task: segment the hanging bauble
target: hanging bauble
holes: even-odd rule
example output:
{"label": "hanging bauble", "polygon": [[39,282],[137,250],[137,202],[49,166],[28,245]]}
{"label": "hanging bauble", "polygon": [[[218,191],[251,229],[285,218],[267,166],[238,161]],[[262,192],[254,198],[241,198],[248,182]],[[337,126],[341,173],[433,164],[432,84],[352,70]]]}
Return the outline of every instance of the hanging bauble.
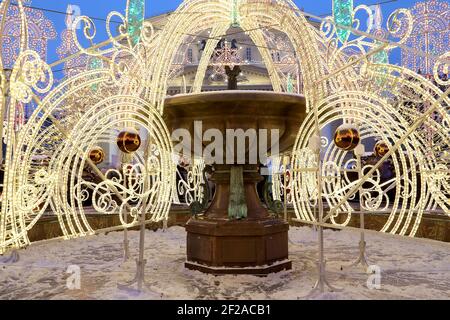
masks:
{"label": "hanging bauble", "polygon": [[117,138],[117,143],[118,147],[122,152],[126,153],[130,153],[134,152],[139,149],[139,148],[141,144],[141,138],[137,130],[133,128],[127,128],[120,132],[120,133]]}
{"label": "hanging bauble", "polygon": [[105,158],[105,154],[104,150],[100,147],[98,146],[96,146],[92,148],[89,153],[89,157],[92,162],[97,165],[103,162]]}
{"label": "hanging bauble", "polygon": [[341,149],[346,151],[350,151],[356,148],[360,141],[360,135],[359,131],[355,125],[349,124],[343,124],[337,128],[334,137],[334,142],[337,147]]}
{"label": "hanging bauble", "polygon": [[378,157],[382,157],[389,151],[389,147],[385,142],[381,140],[376,143],[374,149],[374,154]]}

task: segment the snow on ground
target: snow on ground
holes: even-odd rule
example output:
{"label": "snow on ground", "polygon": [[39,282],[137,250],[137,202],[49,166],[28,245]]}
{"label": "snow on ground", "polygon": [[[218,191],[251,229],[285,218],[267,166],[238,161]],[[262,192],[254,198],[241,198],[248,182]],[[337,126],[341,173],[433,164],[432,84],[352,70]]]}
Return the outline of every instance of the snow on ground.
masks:
{"label": "snow on ground", "polygon": [[[330,282],[335,286],[343,288],[342,292],[309,295],[316,278],[317,233],[309,227],[290,228],[290,257],[293,262],[293,269],[264,277],[227,275],[218,277],[184,269],[185,256],[185,232],[183,227],[173,227],[165,231],[146,231],[146,288],[142,293],[118,288],[118,284],[122,284],[133,278],[138,245],[138,232],[129,232],[132,257],[127,263],[122,263],[122,232],[118,232],[66,241],[37,244],[19,252],[20,260],[13,264],[0,264],[0,299],[450,299],[450,244],[418,239],[411,239],[375,234],[366,235],[369,262],[381,267],[381,288],[369,290],[366,284],[369,276],[359,267],[341,270],[341,265],[350,263],[357,257],[359,233],[353,230],[337,231],[325,230],[325,246],[327,262],[327,274]],[[70,274],[66,273],[68,265],[78,265],[81,269],[81,289],[69,290],[66,285]]]}

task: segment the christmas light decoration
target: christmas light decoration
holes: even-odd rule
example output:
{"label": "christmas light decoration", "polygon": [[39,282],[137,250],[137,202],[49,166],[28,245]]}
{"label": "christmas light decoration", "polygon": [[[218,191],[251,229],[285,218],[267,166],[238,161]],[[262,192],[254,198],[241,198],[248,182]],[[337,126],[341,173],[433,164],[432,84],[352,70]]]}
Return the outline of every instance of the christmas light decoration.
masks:
{"label": "christmas light decoration", "polygon": [[[166,219],[170,204],[173,167],[171,160],[171,147],[168,134],[160,114],[146,102],[133,95],[117,94],[125,86],[133,91],[136,87],[136,80],[125,83],[121,82],[120,76],[136,79],[133,75],[108,61],[131,51],[111,37],[115,45],[106,55],[93,53],[81,47],[76,35],[76,29],[72,28],[73,39],[78,49],[74,56],[81,52],[90,58],[83,72],[70,76],[53,90],[53,76],[50,68],[35,51],[25,50],[18,56],[10,77],[11,104],[37,102],[37,108],[25,126],[16,134],[12,127],[14,113],[10,113],[6,133],[7,151],[5,157],[5,186],[2,199],[2,213],[0,217],[0,253],[10,248],[26,246],[29,242],[27,233],[47,210],[51,210],[58,217],[64,237],[69,238],[94,233],[86,218],[83,203],[90,195],[97,212],[119,214],[124,227],[140,224],[136,211],[145,206],[148,219],[155,221]],[[123,170],[103,174],[96,166],[104,157],[100,144],[111,144],[116,138],[120,131],[130,126],[140,129],[146,136],[146,147],[139,151],[132,147],[131,167],[125,164]],[[65,112],[74,106],[66,103],[77,104],[80,95],[87,99],[77,113]],[[90,168],[100,180],[96,181],[84,180],[83,169]],[[142,42],[153,38],[150,26],[143,28]],[[91,23],[87,17],[78,17],[73,25]],[[84,29],[84,35],[92,35]],[[17,7],[23,7],[20,0]],[[24,26],[27,19],[23,16]],[[46,96],[41,101],[40,95]],[[91,90],[95,85],[96,91]]]}
{"label": "christmas light decoration", "polygon": [[232,22],[231,21],[231,26],[236,28],[240,26],[239,21],[239,10],[238,6],[239,4],[239,0],[232,0],[233,2],[233,6],[231,14],[231,18]]}
{"label": "christmas light decoration", "polygon": [[[73,38],[73,33],[70,29],[66,29],[61,32],[61,45],[57,48],[57,52],[59,59],[63,59],[78,52],[79,50],[75,44]],[[87,58],[85,55],[81,55],[71,59],[64,63],[64,74],[68,77],[74,76],[84,70],[87,64]]]}
{"label": "christmas light decoration", "polygon": [[225,67],[227,66],[231,69],[238,65],[243,64],[239,54],[239,48],[232,48],[229,42],[225,40],[222,47],[215,49],[211,64],[209,65],[213,66],[213,75],[219,75],[217,74],[225,75]]}
{"label": "christmas light decoration", "polygon": [[[61,44],[57,47],[56,52],[58,55],[59,59],[63,59],[67,57],[72,56],[77,53],[79,49],[75,42],[74,38],[74,34],[72,30],[78,26],[73,24],[74,18],[72,14],[74,10],[73,10],[71,5],[68,5],[67,12],[71,14],[66,15],[66,26],[68,27],[61,32]],[[74,76],[79,73],[85,69],[87,64],[87,60],[88,60],[86,55],[78,55],[69,60],[64,63],[64,74],[68,77]]]}
{"label": "christmas light decoration", "polygon": [[375,145],[374,150],[374,154],[378,157],[383,157],[389,150],[389,148],[387,144],[383,141],[378,141]]}
{"label": "christmas light decoration", "polygon": [[[335,2],[334,17],[323,18],[320,30],[315,29],[291,0],[262,1],[194,0],[183,2],[160,32],[155,33],[150,23],[141,21],[143,3],[128,1],[126,15],[114,11],[107,18],[108,41],[95,44],[96,30],[92,19],[83,15],[72,23],[82,28],[70,30],[78,55],[85,55],[93,64],[54,87],[52,69],[58,63],[47,64],[36,51],[27,50],[26,41],[12,68],[9,82],[2,72],[1,87],[3,94],[9,88],[11,104],[35,102],[37,106],[27,123],[16,132],[14,112],[5,112],[4,94],[0,95],[6,122],[4,139],[7,145],[0,222],[0,252],[29,245],[28,232],[46,212],[54,212],[60,224],[63,236],[67,239],[95,233],[87,218],[87,211],[83,204],[89,196],[97,213],[119,215],[121,229],[167,218],[176,184],[176,173],[169,134],[162,119],[169,78],[173,75],[175,56],[184,51],[186,40],[207,30],[211,32],[196,74],[193,92],[200,91],[206,70],[221,35],[229,29],[235,9],[241,26],[260,50],[275,91],[292,90],[294,72],[279,72],[263,30],[271,29],[286,35],[286,42],[295,58],[292,63],[301,75],[309,112],[297,136],[289,167],[291,177],[289,188],[297,219],[314,224],[348,225],[354,211],[351,200],[359,201],[354,195],[360,190],[360,204],[363,211],[386,213],[387,219],[380,231],[414,237],[425,210],[439,209],[450,216],[450,189],[447,152],[450,141],[448,130],[450,122],[448,93],[430,81],[403,67],[391,65],[371,58],[380,52],[397,47],[408,50],[405,44],[413,32],[412,16],[408,10],[399,9],[387,18],[386,36],[382,38],[370,33],[371,24],[363,31],[353,29],[356,11],[372,12],[367,6],[358,6],[349,15],[351,1]],[[353,151],[330,142],[321,132],[344,123],[357,127],[360,145],[381,140],[387,145],[377,163],[363,166],[360,178],[351,177],[357,166]],[[132,132],[132,128],[138,132],[130,141],[142,140],[137,149],[121,142],[129,153],[120,167],[102,173],[90,156],[96,146],[115,143],[121,132]],[[187,179],[192,202],[200,200],[202,161],[191,167],[192,176]],[[439,71],[448,69],[448,53],[442,53],[432,68],[439,85],[447,90],[449,81],[438,77]],[[381,179],[380,165],[388,159],[393,163],[393,177],[385,181]],[[87,181],[82,177],[86,166],[95,173],[99,181]],[[113,16],[121,21],[118,29],[110,26]],[[350,56],[345,52],[352,47],[359,55]],[[238,63],[231,55],[224,60],[229,64]],[[21,26],[26,26],[26,16],[22,15]],[[22,1],[18,0],[18,9],[23,11]],[[324,211],[324,201],[330,210]],[[91,43],[88,48],[80,44]]]}
{"label": "christmas light decoration", "polygon": [[[413,29],[406,42],[407,46],[413,48],[419,48],[424,51],[427,55],[419,55],[412,51],[402,50],[402,65],[416,72],[420,71],[424,75],[433,75],[433,68],[436,64],[437,58],[447,52],[450,45],[450,27],[448,23],[449,19],[449,13],[450,7],[448,1],[431,0],[417,3],[410,10],[413,16]],[[444,70],[439,70],[439,72],[444,72]]]}
{"label": "christmas light decoration", "polygon": [[57,35],[55,28],[52,22],[44,16],[44,12],[30,7],[32,3],[31,0],[24,2],[26,6],[18,5],[8,1],[2,1],[0,9],[0,20],[4,21],[1,31],[2,39],[2,44],[1,48],[3,68],[12,68],[20,53],[26,47],[37,52],[41,58],[45,60],[47,56],[47,45],[48,41],[55,39]]}
{"label": "christmas light decoration", "polygon": [[128,0],[127,8],[127,15],[128,33],[130,37],[132,45],[134,46],[138,43],[141,36],[143,26],[145,11],[145,0]]}
{"label": "christmas light decoration", "polygon": [[351,33],[350,30],[340,28],[339,26],[352,27],[353,21],[353,0],[333,0],[333,15],[334,21],[337,25],[337,29],[336,33],[339,39],[343,43],[347,41]]}
{"label": "christmas light decoration", "polygon": [[285,34],[277,34],[268,30],[264,30],[263,32],[267,47],[271,48],[271,57],[273,61],[273,66],[277,73],[280,79],[283,91],[292,93],[295,91],[300,94],[303,89],[299,62],[294,53],[295,52],[290,40]]}
{"label": "christmas light decoration", "polygon": [[338,148],[349,151],[354,150],[360,142],[360,137],[359,130],[354,126],[347,124],[339,126],[335,133],[334,138],[334,142]]}
{"label": "christmas light decoration", "polygon": [[[383,30],[382,26],[383,18],[382,14],[381,5],[377,4],[374,8],[373,20],[374,19],[373,25],[373,29],[372,34],[379,38],[384,39],[387,37],[387,33]],[[382,50],[372,56],[372,62],[375,63],[381,64],[385,64],[389,62],[389,56],[387,50]],[[375,41],[376,46],[377,45],[381,45],[381,43]]]}
{"label": "christmas light decoration", "polygon": [[103,162],[105,158],[105,154],[104,149],[98,146],[95,146],[94,149],[93,147],[89,153],[89,157],[92,161],[95,164],[99,164]]}
{"label": "christmas light decoration", "polygon": [[180,204],[184,204],[189,206],[196,202],[200,204],[204,202],[206,195],[206,184],[207,182],[204,175],[205,163],[203,159],[199,158],[194,158],[192,163],[188,163],[178,160],[179,166],[177,169],[177,177],[176,192],[174,192],[175,199],[175,203]]}
{"label": "christmas light decoration", "polygon": [[122,152],[126,153],[130,153],[134,152],[138,150],[141,144],[141,138],[138,132],[133,128],[126,128],[124,131],[120,132],[120,133],[117,138],[117,143],[118,147]]}

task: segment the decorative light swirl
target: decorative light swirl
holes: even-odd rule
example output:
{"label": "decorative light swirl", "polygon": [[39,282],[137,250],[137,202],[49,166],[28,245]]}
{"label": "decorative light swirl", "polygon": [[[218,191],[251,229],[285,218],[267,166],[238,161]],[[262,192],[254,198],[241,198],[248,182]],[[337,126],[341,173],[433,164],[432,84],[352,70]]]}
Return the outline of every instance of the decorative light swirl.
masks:
{"label": "decorative light swirl", "polygon": [[[410,36],[413,29],[413,23],[414,19],[410,11],[404,8],[400,8],[395,11],[388,17],[387,24],[387,29],[390,35],[391,36],[397,38],[397,43],[401,44],[405,43]],[[387,47],[390,48],[396,48],[395,44]]]}
{"label": "decorative light swirl", "polygon": [[144,64],[142,57],[134,50],[129,49],[124,47],[120,50],[114,52],[111,58],[110,70],[114,80],[115,84],[120,87],[127,87],[132,92],[136,92],[138,89],[143,87],[142,80],[145,76],[139,76],[143,71],[142,65]]}
{"label": "decorative light swirl", "polygon": [[141,43],[142,43],[146,46],[150,46],[154,40],[156,36],[156,34],[153,26],[151,22],[147,20],[146,19],[143,23],[141,34]]}
{"label": "decorative light swirl", "polygon": [[[365,11],[366,14],[367,12],[368,17],[367,22],[368,22],[364,31],[362,32],[366,33],[370,33],[372,31],[374,23],[373,13],[371,9],[368,6],[364,5],[359,5],[354,9],[353,14],[353,24],[352,28],[358,30],[360,29],[361,25],[360,19],[356,19],[356,14],[360,11]],[[359,42],[364,40],[366,36],[362,35],[351,41],[352,42]]]}
{"label": "decorative light swirl", "polygon": [[178,196],[184,196],[184,201],[186,205],[191,205],[195,201],[202,203],[205,196],[205,189],[204,185],[206,182],[204,179],[203,172],[205,167],[205,163],[203,159],[194,158],[194,163],[190,166],[185,179],[181,174],[179,170],[177,170],[177,175],[180,179],[177,185]]}
{"label": "decorative light swirl", "polygon": [[[404,151],[392,156],[394,178],[383,182],[380,180],[381,172],[375,172],[363,186],[361,194],[363,208],[373,211],[386,210],[388,214],[386,224],[381,231],[394,233],[414,235],[428,201],[425,193],[419,194],[417,189],[427,190],[426,182],[417,176],[425,169],[425,165],[416,168],[417,163],[424,163],[420,141],[415,136],[411,136],[403,143]],[[361,142],[379,137],[390,146],[402,135],[407,124],[399,112],[377,96],[365,91],[364,93],[350,92],[335,94],[334,98],[343,97],[335,100],[332,95],[323,103],[324,107],[319,108],[319,121],[321,128],[334,123],[340,119],[345,119],[360,123]],[[348,173],[356,168],[353,160],[348,160],[349,153],[338,149],[331,143],[322,153],[323,161],[321,165],[321,172],[324,177],[322,194],[328,205],[336,210],[330,221],[335,224],[347,225],[351,218],[352,208],[348,202],[343,204],[341,208],[336,208],[342,197],[356,185],[357,179],[348,177]],[[315,173],[310,171],[314,166],[305,162],[305,151],[310,137],[314,132],[314,119],[313,115],[308,115],[301,128],[294,150],[294,159],[292,163],[294,176],[294,208],[299,219],[316,220],[314,212],[318,209],[310,203],[309,198],[316,194],[317,182],[314,178]],[[390,189],[394,193],[392,199],[387,198],[387,193]],[[407,158],[404,154],[415,154],[414,158]],[[366,173],[370,166],[365,166],[362,173]],[[433,162],[433,155],[426,161]],[[308,175],[313,178],[307,180]],[[336,219],[343,214],[342,218]]]}
{"label": "decorative light swirl", "polygon": [[[450,85],[450,77],[448,77],[450,69],[450,51],[449,51],[439,57],[436,62],[433,68],[433,75],[434,79],[439,85],[446,86]],[[440,77],[440,72],[447,75],[447,79],[445,80]]]}
{"label": "decorative light swirl", "polygon": [[[108,54],[116,50],[115,45],[111,48],[102,50],[103,49],[98,49],[94,50],[90,47],[94,45],[93,39],[95,39],[97,32],[95,24],[90,17],[86,16],[79,16],[74,19],[70,32],[72,32],[72,37],[76,45],[81,53],[92,56],[99,56]],[[84,47],[81,43],[76,30],[78,25],[82,26],[82,33],[84,37],[89,43],[89,47]],[[108,23],[107,30],[110,40],[113,44],[119,46],[123,46],[115,40],[110,31],[109,26],[111,16],[108,16]],[[122,25],[119,27],[119,31],[123,29]],[[121,14],[117,13],[119,16]]]}
{"label": "decorative light swirl", "polygon": [[[110,170],[107,174],[107,179],[96,185],[92,194],[94,210],[106,214],[111,214],[118,213],[121,222],[124,227],[129,227],[136,223],[141,209],[146,198],[154,194],[160,186],[159,182],[155,183],[149,189],[144,187],[145,180],[153,173],[147,172],[143,164],[138,163],[133,165],[127,164],[123,164],[122,169],[123,175],[116,170]],[[115,198],[116,191],[122,198],[119,205]],[[133,217],[131,221],[124,216],[129,216]],[[120,178],[115,177],[118,173]],[[115,173],[111,179],[113,171]]]}
{"label": "decorative light swirl", "polygon": [[10,88],[12,97],[16,100],[23,103],[28,103],[32,100],[33,90],[41,94],[47,93],[53,87],[53,74],[50,67],[40,58],[39,54],[34,51],[27,50],[20,54],[13,69],[11,76],[11,84]]}
{"label": "decorative light swirl", "polygon": [[30,218],[29,214],[40,210],[39,206],[40,207],[46,207],[44,205],[48,198],[52,188],[55,181],[54,176],[50,174],[44,169],[40,169],[35,173],[34,180],[32,183],[20,186],[18,190],[18,205],[17,209],[22,211]]}
{"label": "decorative light swirl", "polygon": [[[166,218],[170,207],[170,201],[173,182],[173,165],[170,157],[171,153],[170,139],[162,119],[159,114],[146,102],[134,96],[115,95],[100,101],[86,112],[71,131],[71,145],[65,145],[54,170],[58,173],[59,184],[55,193],[54,202],[58,204],[60,214],[67,217],[62,226],[66,236],[77,236],[93,232],[87,220],[83,202],[82,188],[76,186],[75,181],[83,181],[84,168],[88,165],[87,161],[90,150],[96,145],[103,143],[114,143],[117,138],[117,130],[131,125],[138,128],[147,135],[147,139],[151,139],[152,143],[144,143],[141,147],[146,155],[143,157],[136,152],[121,165],[121,173],[110,169],[105,175],[105,180],[96,174],[97,180],[92,184],[85,183],[85,186],[92,190],[92,201],[96,210],[105,214],[118,214],[122,227],[128,227],[137,223],[138,215],[143,207],[151,221],[159,221]],[[78,217],[69,214],[72,210],[78,212]]]}
{"label": "decorative light swirl", "polygon": [[[127,27],[127,23],[125,18],[121,13],[114,11],[108,14],[106,21],[106,27],[107,33],[113,45],[117,48],[119,48],[126,47],[123,41],[122,42],[118,41],[111,30],[111,25],[114,25],[120,36],[124,37],[128,35]],[[111,22],[113,18],[117,18],[121,21],[119,25],[117,27],[117,23],[112,24]]]}
{"label": "decorative light swirl", "polygon": [[331,39],[335,39],[336,30],[336,26],[334,22],[332,17],[328,16],[323,19],[321,23],[319,28],[321,35],[327,42],[331,40]]}

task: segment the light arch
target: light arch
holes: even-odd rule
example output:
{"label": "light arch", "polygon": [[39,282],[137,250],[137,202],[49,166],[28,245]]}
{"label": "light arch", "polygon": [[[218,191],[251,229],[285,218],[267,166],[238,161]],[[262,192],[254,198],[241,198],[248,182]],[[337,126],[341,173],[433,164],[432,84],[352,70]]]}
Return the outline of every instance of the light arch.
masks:
{"label": "light arch", "polygon": [[[309,106],[313,105],[313,100],[317,100],[327,95],[331,87],[342,87],[342,82],[339,86],[336,79],[329,79],[325,81],[320,80],[329,73],[323,50],[326,41],[305,18],[292,1],[278,0],[270,2],[255,2],[251,0],[242,0],[239,6],[241,20],[240,24],[245,27],[272,27],[277,26],[285,32],[292,44],[300,62],[300,68],[304,77],[305,87],[305,93]],[[162,112],[164,108],[164,101],[167,90],[170,64],[182,42],[184,35],[212,28],[218,25],[229,25],[232,9],[232,2],[225,0],[193,0],[183,2],[166,25],[158,41],[158,45],[151,60],[147,71],[149,85],[145,94],[147,100]],[[347,89],[356,89],[356,82],[346,82]],[[257,32],[251,36],[255,42],[262,44],[263,39],[259,40]],[[273,67],[267,60],[268,53],[261,52],[269,69]],[[195,89],[198,90],[198,83]]]}

